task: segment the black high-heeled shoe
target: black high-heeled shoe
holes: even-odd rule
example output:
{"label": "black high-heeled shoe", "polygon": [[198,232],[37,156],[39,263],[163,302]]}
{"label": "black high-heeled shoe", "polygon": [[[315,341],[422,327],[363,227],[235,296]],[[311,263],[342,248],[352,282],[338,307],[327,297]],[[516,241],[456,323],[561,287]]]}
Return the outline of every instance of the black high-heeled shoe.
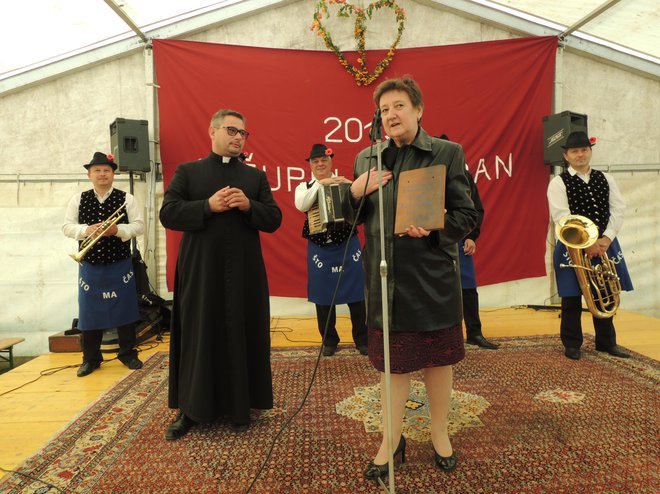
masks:
{"label": "black high-heeled shoe", "polygon": [[[389,472],[389,464],[387,463],[381,465],[375,464],[372,460],[369,464],[364,472],[364,477],[370,480],[374,480],[378,484],[378,479],[387,476]],[[401,464],[405,463],[405,455],[406,443],[405,438],[402,434],[399,443],[393,454],[394,461],[399,454],[401,455]]]}
{"label": "black high-heeled shoe", "polygon": [[434,455],[435,465],[442,470],[449,472],[456,468],[457,458],[455,451],[448,457],[444,457],[440,455],[434,451]]}

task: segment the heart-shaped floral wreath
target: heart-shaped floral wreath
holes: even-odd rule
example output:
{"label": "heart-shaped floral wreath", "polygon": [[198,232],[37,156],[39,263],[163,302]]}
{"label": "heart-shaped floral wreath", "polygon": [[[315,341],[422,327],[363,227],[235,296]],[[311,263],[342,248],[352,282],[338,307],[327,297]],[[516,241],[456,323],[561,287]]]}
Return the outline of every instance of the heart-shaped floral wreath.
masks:
{"label": "heart-shaped floral wreath", "polygon": [[[368,85],[375,81],[390,64],[404,29],[405,10],[397,5],[393,0],[379,0],[371,2],[366,8],[359,7],[349,3],[345,0],[320,0],[317,5],[311,30],[318,36],[322,37],[327,48],[335,52],[344,68],[354,77],[358,85]],[[390,47],[386,56],[376,66],[372,74],[367,70],[366,63],[365,37],[366,33],[366,20],[371,18],[375,11],[385,7],[394,11],[398,25],[398,29],[396,38]],[[357,68],[348,61],[341,50],[332,42],[332,38],[323,25],[321,20],[324,16],[329,18],[328,9],[328,4],[339,4],[338,17],[345,17],[356,16],[354,35],[357,43],[359,68]]]}

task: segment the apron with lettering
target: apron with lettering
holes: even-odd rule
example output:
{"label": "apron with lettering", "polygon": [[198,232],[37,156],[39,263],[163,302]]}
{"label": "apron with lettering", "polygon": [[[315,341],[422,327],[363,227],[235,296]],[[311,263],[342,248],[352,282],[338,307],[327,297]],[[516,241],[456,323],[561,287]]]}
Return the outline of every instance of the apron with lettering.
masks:
{"label": "apron with lettering", "polygon": [[135,322],[140,319],[133,268],[131,258],[129,258],[107,265],[92,265],[84,261],[79,268],[79,287],[78,298],[79,304],[78,329],[83,331],[88,330],[108,329]]}
{"label": "apron with lettering", "polygon": [[[555,274],[559,297],[578,296],[582,295],[575,273],[575,268],[561,267],[561,264],[568,265],[572,265],[570,257],[564,244],[558,241],[554,251],[553,259]],[[632,282],[617,238],[615,238],[610,245],[607,251],[608,256],[614,263],[616,267],[616,271],[619,277],[622,291],[629,291],[633,290]],[[590,261],[594,264],[599,264],[601,259],[595,258]]]}
{"label": "apron with lettering", "polygon": [[[308,240],[307,260],[308,268],[308,300],[319,305],[331,305],[333,295],[339,278],[346,242],[339,244],[328,244],[320,246]],[[364,300],[364,275],[361,257],[362,253],[358,237],[353,235],[348,241],[349,245],[346,261],[334,305],[352,303]]]}

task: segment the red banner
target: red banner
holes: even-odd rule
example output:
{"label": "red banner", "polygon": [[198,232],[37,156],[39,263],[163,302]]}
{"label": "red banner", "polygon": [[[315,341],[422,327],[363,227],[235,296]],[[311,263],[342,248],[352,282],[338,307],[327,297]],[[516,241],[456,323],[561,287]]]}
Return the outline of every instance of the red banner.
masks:
{"label": "red banner", "polygon": [[[557,37],[539,37],[399,50],[383,77],[370,86],[359,87],[331,52],[258,48],[172,40],[153,40],[159,92],[160,142],[165,187],[169,182],[178,164],[207,156],[211,148],[207,130],[211,115],[222,107],[243,112],[250,135],[245,147],[248,163],[265,170],[277,201],[283,212],[283,224],[276,233],[261,235],[272,296],[306,297],[306,244],[301,234],[304,215],[294,208],[294,191],[300,181],[311,179],[306,158],[313,143],[324,143],[336,153],[333,162],[339,174],[352,178],[353,160],[358,151],[369,145],[369,131],[374,111],[373,90],[384,78],[412,74],[423,91],[425,108],[422,125],[432,136],[444,134],[463,145],[469,168],[475,177],[486,212],[475,260],[479,286],[545,275],[545,257],[548,216],[546,193],[549,170],[543,163],[542,116],[550,114]],[[167,231],[167,280],[171,290],[179,238],[178,233]],[[371,61],[380,60],[385,52],[368,52]]]}

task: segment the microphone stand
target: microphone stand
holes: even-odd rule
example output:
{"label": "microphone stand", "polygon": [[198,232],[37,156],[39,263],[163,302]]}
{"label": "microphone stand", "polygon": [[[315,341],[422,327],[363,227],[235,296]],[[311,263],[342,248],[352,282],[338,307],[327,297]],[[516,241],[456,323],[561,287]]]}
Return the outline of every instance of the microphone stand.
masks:
{"label": "microphone stand", "polygon": [[[384,432],[386,436],[388,448],[389,494],[395,494],[394,471],[394,460],[393,455],[394,449],[392,433],[392,412],[390,358],[389,329],[388,295],[387,282],[388,269],[385,250],[384,223],[384,208],[382,184],[382,125],[381,110],[377,109],[372,122],[372,128],[370,134],[371,141],[376,144],[378,187],[380,242],[381,259],[379,267],[381,282],[381,304],[383,327],[384,363],[384,371],[385,390],[381,389],[381,393],[385,392],[386,397],[384,414],[387,419],[387,428]],[[387,490],[380,478],[379,480],[383,486]]]}

